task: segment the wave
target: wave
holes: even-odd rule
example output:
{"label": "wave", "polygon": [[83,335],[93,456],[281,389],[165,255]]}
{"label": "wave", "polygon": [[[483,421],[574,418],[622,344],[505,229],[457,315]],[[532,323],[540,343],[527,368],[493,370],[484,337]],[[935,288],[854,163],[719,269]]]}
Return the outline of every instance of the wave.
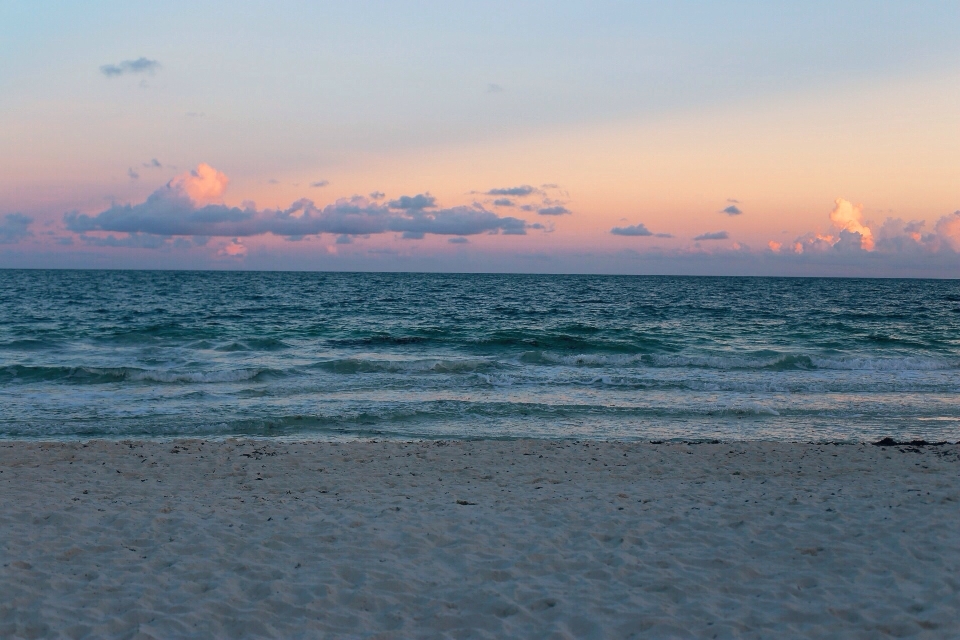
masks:
{"label": "wave", "polygon": [[274,338],[254,338],[241,341],[234,341],[214,347],[214,350],[222,352],[255,351],[266,351],[270,352],[288,349],[290,345],[282,340]]}
{"label": "wave", "polygon": [[343,346],[347,347],[356,346],[372,346],[383,345],[396,346],[419,344],[424,344],[433,340],[431,337],[418,335],[402,335],[376,334],[372,335],[353,338],[345,338],[331,339],[327,340],[328,344],[335,346]]}
{"label": "wave", "polygon": [[0,343],[0,349],[5,350],[15,350],[28,351],[49,349],[60,346],[61,342],[26,338]]}
{"label": "wave", "polygon": [[599,354],[593,353],[563,354],[541,351],[531,351],[520,355],[520,361],[527,364],[556,365],[575,367],[630,367],[723,369],[812,368],[812,362],[808,356],[782,356],[758,357],[727,355],[685,355],[649,353],[643,354]]}
{"label": "wave", "polygon": [[[483,401],[451,399],[435,399],[426,401],[375,401],[371,400],[335,401],[314,405],[314,411],[294,414],[276,404],[248,408],[222,407],[216,411],[162,413],[130,415],[123,411],[111,411],[95,416],[79,416],[77,420],[63,420],[64,425],[126,424],[128,428],[141,423],[152,428],[176,428],[196,421],[198,427],[212,426],[217,423],[233,425],[254,424],[307,428],[346,426],[398,425],[433,422],[469,428],[471,424],[493,420],[535,421],[539,419],[573,421],[584,419],[613,420],[694,418],[719,415],[736,416],[779,417],[782,409],[771,404],[746,400],[740,401],[705,403],[684,406],[661,404],[641,406],[598,404],[589,402]],[[14,421],[0,420],[0,434],[9,434],[10,429],[30,421],[18,419]],[[803,414],[807,412],[787,409],[788,414]]]}
{"label": "wave", "polygon": [[827,357],[811,356],[810,359],[813,366],[819,369],[886,371],[924,371],[947,370],[960,368],[960,362],[955,359],[922,357],[922,356],[884,357],[839,356]]}
{"label": "wave", "polygon": [[490,374],[478,373],[477,378],[484,384],[495,387],[504,387],[513,386],[517,380],[512,376],[501,374]]}
{"label": "wave", "polygon": [[720,355],[636,354],[595,354],[585,353],[570,355],[539,351],[529,351],[519,357],[520,362],[526,364],[605,368],[616,367],[634,368],[638,367],[661,368],[694,368],[728,370],[740,369],[781,371],[798,370],[930,371],[960,369],[960,359],[952,358],[920,356],[882,356],[878,357],[856,356],[823,356],[796,354]]}
{"label": "wave", "polygon": [[923,341],[916,339],[912,339],[899,336],[874,332],[865,337],[867,341],[880,345],[894,345],[900,347],[910,347],[923,349],[931,346],[931,341]]}
{"label": "wave", "polygon": [[258,368],[248,368],[246,369],[227,370],[204,372],[187,372],[131,369],[126,371],[125,379],[133,381],[145,381],[165,383],[218,383],[252,381],[261,379],[269,375],[282,375],[280,371]]}
{"label": "wave", "polygon": [[339,374],[380,373],[418,374],[435,373],[450,374],[471,373],[493,369],[499,366],[495,361],[487,359],[454,359],[432,358],[401,360],[376,359],[356,357],[349,357],[317,362],[309,367]]}
{"label": "wave", "polygon": [[216,339],[216,331],[210,327],[198,326],[186,326],[177,322],[168,322],[131,328],[115,328],[93,338],[97,343],[133,346],[162,343],[175,340],[189,342],[204,339]]}
{"label": "wave", "polygon": [[510,372],[476,373],[474,379],[483,387],[528,387],[546,390],[552,389],[596,387],[609,389],[611,393],[622,393],[630,391],[677,391],[762,394],[879,393],[960,393],[960,381],[949,369],[917,372],[913,370],[867,370],[845,369],[798,371],[774,371],[766,369],[745,369],[737,371],[737,375],[723,375],[721,370],[690,371],[649,368],[590,375],[588,369],[579,375],[576,369],[570,370],[543,367],[538,370],[514,370]]}
{"label": "wave", "polygon": [[530,351],[522,353],[518,361],[525,364],[557,365],[581,367],[638,366],[643,364],[644,356],[640,354],[598,354],[594,353],[566,354],[560,354],[547,351]]}
{"label": "wave", "polygon": [[[734,415],[739,417],[748,416],[763,416],[780,417],[780,412],[766,405],[757,402],[746,401],[720,405],[718,405],[712,410],[721,415]],[[706,411],[710,415],[710,411]]]}
{"label": "wave", "polygon": [[87,383],[94,384],[121,381],[125,375],[123,367],[118,369],[86,367],[58,366],[7,365],[0,367],[0,382],[6,383],[21,382],[64,381],[78,383]]}
{"label": "wave", "polygon": [[8,383],[21,382],[61,382],[75,384],[103,384],[129,381],[136,382],[180,383],[207,383],[240,382],[260,379],[270,375],[282,375],[282,372],[263,368],[249,368],[203,372],[188,372],[172,370],[151,370],[128,367],[47,366],[10,365],[0,367],[0,382]]}
{"label": "wave", "polygon": [[841,434],[861,441],[865,434],[891,433],[954,439],[960,436],[960,416],[953,416],[949,404],[926,414],[918,404],[890,413],[884,408],[865,412],[857,408],[810,407],[773,400],[732,399],[705,403],[670,402],[666,397],[646,406],[559,402],[485,402],[445,400],[398,402],[363,399],[319,403],[293,411],[287,402],[238,407],[234,402],[205,410],[141,412],[112,411],[66,416],[40,413],[0,416],[0,439],[15,438],[167,437],[184,436],[215,437],[225,436],[355,438],[359,437],[444,438],[476,438],[519,437],[625,439],[651,437],[692,438],[700,434],[731,439],[809,439],[813,433]]}
{"label": "wave", "polygon": [[[470,346],[482,348],[496,347],[503,348],[533,348],[546,351],[555,350],[562,350],[568,353],[577,351],[619,354],[635,354],[639,352],[660,350],[667,347],[662,341],[650,337],[632,336],[617,339],[612,337],[605,339],[589,337],[560,332],[499,331],[467,341]],[[584,330],[583,333],[593,333]]]}

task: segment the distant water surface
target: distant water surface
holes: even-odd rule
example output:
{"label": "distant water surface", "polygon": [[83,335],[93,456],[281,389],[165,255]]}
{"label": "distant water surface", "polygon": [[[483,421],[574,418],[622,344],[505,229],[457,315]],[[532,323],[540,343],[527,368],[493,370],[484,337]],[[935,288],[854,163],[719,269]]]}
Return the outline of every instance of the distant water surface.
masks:
{"label": "distant water surface", "polygon": [[0,438],[39,438],[250,435],[265,436],[447,438],[522,437],[628,439],[751,439],[868,440],[884,436],[960,440],[960,285],[959,281],[592,276],[0,270]]}

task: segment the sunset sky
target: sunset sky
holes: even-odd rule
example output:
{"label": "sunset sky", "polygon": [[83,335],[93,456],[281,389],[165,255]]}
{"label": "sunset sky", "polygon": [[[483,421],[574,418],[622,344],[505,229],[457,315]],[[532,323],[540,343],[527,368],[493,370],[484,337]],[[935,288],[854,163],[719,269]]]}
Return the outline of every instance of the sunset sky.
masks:
{"label": "sunset sky", "polygon": [[0,267],[62,267],[454,271],[960,277],[960,4],[952,2],[282,2],[271,8],[248,2],[6,2],[0,8]]}

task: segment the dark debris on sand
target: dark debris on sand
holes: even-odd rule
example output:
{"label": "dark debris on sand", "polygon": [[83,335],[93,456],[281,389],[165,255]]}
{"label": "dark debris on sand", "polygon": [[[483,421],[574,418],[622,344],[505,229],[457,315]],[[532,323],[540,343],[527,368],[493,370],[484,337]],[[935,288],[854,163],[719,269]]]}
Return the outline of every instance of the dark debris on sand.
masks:
{"label": "dark debris on sand", "polygon": [[951,444],[945,441],[931,442],[922,439],[907,441],[899,441],[890,437],[886,437],[876,442],[872,443],[875,446],[887,447],[888,446],[911,446],[915,447],[924,446],[943,446]]}

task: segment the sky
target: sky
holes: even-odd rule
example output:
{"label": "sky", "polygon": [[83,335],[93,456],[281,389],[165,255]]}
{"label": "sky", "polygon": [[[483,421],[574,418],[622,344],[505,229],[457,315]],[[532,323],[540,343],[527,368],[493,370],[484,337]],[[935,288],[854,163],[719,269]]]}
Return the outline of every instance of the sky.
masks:
{"label": "sky", "polygon": [[26,2],[1,0],[0,16],[0,267],[331,270],[921,277],[960,276],[960,3],[923,1],[741,2],[255,2]]}

